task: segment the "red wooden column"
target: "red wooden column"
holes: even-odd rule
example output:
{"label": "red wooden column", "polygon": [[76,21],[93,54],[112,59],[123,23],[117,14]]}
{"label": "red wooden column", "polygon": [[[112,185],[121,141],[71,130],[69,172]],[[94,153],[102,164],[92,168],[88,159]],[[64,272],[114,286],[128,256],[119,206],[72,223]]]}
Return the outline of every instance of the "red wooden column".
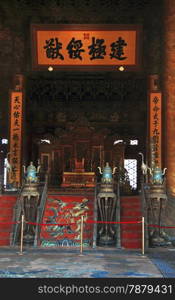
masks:
{"label": "red wooden column", "polygon": [[164,40],[163,49],[164,61],[163,82],[163,86],[165,109],[165,131],[166,129],[165,135],[164,144],[166,156],[165,159],[165,167],[167,167],[167,187],[172,196],[175,196],[175,0],[164,0],[165,5],[164,12],[165,12],[164,21]]}

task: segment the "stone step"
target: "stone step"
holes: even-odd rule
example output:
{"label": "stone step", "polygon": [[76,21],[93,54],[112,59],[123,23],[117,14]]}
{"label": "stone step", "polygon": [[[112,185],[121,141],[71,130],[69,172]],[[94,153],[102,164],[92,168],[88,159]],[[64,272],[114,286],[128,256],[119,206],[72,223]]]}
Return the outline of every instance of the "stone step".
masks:
{"label": "stone step", "polygon": [[13,196],[14,195],[4,195],[0,196],[0,246],[8,246],[10,243],[10,237],[13,225],[10,223],[12,223],[13,215],[13,209],[15,205],[17,199],[17,195]]}
{"label": "stone step", "polygon": [[141,249],[142,247],[142,243],[141,239],[137,240],[139,239],[135,239],[131,238],[133,239],[123,239],[121,243],[121,245],[123,248],[132,249]]}

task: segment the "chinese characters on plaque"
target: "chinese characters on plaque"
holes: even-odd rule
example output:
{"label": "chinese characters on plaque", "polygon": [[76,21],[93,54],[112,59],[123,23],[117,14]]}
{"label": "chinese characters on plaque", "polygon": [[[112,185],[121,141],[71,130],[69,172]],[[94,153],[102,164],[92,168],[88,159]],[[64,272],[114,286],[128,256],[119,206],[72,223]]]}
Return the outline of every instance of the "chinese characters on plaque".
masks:
{"label": "chinese characters on plaque", "polygon": [[161,93],[151,93],[150,96],[150,138],[152,142],[153,146],[154,160],[154,164],[159,166],[161,169],[161,101],[162,101],[161,97]]}
{"label": "chinese characters on plaque", "polygon": [[17,188],[20,184],[21,178],[21,153],[22,133],[22,104],[23,96],[22,92],[20,92],[12,91],[10,95],[11,106],[10,125],[10,163],[12,167],[12,171],[11,171],[9,179],[9,183],[13,183]]}
{"label": "chinese characters on plaque", "polygon": [[120,65],[136,67],[138,63],[138,46],[140,41],[139,30],[137,26],[134,26],[122,29],[121,26],[117,27],[117,25],[106,27],[98,25],[94,25],[94,28],[91,30],[87,28],[79,26],[79,29],[73,29],[71,25],[33,25],[32,29],[33,39],[33,51],[32,55],[33,61],[33,67],[46,67],[51,65],[59,67],[62,66],[88,66],[110,66],[110,67]]}
{"label": "chinese characters on plaque", "polygon": [[[50,39],[45,41],[45,45],[43,48],[47,50],[45,52],[46,58],[54,60],[58,59],[63,60],[68,56],[71,59],[76,59],[83,60],[84,57],[83,52],[86,52],[86,51],[83,47],[83,43],[82,40],[77,40],[73,37],[70,42],[66,45],[65,46],[66,51],[67,49],[67,56],[65,54],[65,58],[61,52],[61,50],[63,46],[62,42],[59,42],[59,40],[56,36],[55,38],[51,37]],[[107,56],[105,40],[103,39],[96,38],[93,36],[91,42],[87,48],[87,52],[88,56],[89,54],[89,59],[92,60],[105,59],[106,54]],[[124,48],[128,45],[122,37],[118,37],[118,40],[115,41],[110,44],[110,54],[109,52],[110,59],[115,59],[120,61],[122,60],[126,60],[127,58],[124,52]],[[89,38],[89,34],[85,35],[84,33],[84,36],[88,36]]]}

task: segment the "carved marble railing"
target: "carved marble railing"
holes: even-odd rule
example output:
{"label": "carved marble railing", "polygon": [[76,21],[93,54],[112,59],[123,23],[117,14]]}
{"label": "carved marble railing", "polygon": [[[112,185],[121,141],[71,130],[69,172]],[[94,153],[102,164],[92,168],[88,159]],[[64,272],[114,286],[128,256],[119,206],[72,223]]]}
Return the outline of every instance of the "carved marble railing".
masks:
{"label": "carved marble railing", "polygon": [[[121,221],[120,220],[120,189],[118,181],[113,184],[113,196],[115,194],[116,199],[115,200],[114,210],[112,216],[113,214],[112,220],[108,220],[106,221],[111,221],[113,220],[117,222]],[[101,185],[101,183],[96,183],[95,192],[94,211],[94,220],[95,222],[101,220],[99,221],[104,221],[107,219],[106,218],[103,220],[103,217],[101,213],[100,212],[99,200],[99,196]],[[113,224],[113,227],[115,227],[115,235],[113,243],[115,244],[117,248],[120,248],[121,244],[120,231],[120,224]],[[100,236],[100,232],[99,227],[97,223],[94,223],[93,240],[93,248],[95,248],[96,247]],[[107,193],[108,196],[112,194],[112,193]],[[101,229],[103,225],[102,223],[101,227]]]}
{"label": "carved marble railing", "polygon": [[[14,208],[13,215],[13,220],[14,226],[13,224],[12,231],[10,245],[14,246],[19,243],[20,232],[21,228],[21,216],[24,215],[24,219],[26,222],[24,222],[24,227],[24,231],[27,231],[25,228],[30,228],[30,230],[32,226],[32,230],[34,233],[32,238],[34,246],[36,243],[37,245],[37,238],[39,234],[40,230],[39,226],[35,225],[29,225],[27,222],[34,222],[39,223],[42,219],[42,218],[47,197],[47,187],[48,181],[46,176],[46,179],[44,183],[42,182],[39,183],[38,188],[39,198],[37,203],[38,203],[35,220],[25,219],[26,215],[26,212],[27,208],[25,207],[24,194],[25,187],[25,183],[24,183],[19,192],[19,196],[18,196],[16,204]],[[30,201],[30,199],[27,200]]]}
{"label": "carved marble railing", "polygon": [[[40,204],[37,209],[37,215],[36,222],[37,224],[41,223],[43,218],[44,212],[45,207],[47,198],[48,184],[48,177],[46,174],[45,178],[45,182],[43,190],[41,197]],[[38,244],[39,236],[40,235],[41,227],[38,225],[36,225],[35,231],[34,244],[35,248]]]}
{"label": "carved marble railing", "polygon": [[12,227],[12,229],[10,241],[10,245],[13,246],[16,244],[18,235],[19,235],[20,225],[19,223],[21,219],[22,211],[23,208],[21,204],[21,200],[22,196],[21,195],[24,188],[24,184],[23,184],[18,192],[18,195],[16,203],[13,209],[13,217],[12,222],[14,223]]}

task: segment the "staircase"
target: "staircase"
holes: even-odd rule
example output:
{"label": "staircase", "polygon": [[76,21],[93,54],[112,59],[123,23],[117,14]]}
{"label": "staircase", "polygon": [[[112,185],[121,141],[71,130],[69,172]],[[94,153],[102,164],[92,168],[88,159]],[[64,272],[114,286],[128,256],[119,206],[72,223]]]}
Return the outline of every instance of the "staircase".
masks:
{"label": "staircase", "polygon": [[[89,193],[69,194],[63,192],[61,193],[48,193],[43,219],[41,223],[48,223],[48,226],[41,226],[40,237],[37,244],[45,247],[50,246],[80,246],[80,219],[81,215],[84,215],[85,225],[84,223],[83,246],[92,246],[93,224],[86,224],[86,220],[93,220],[94,202],[94,191]],[[2,195],[0,198],[0,246],[9,246],[12,229],[13,211],[15,204],[17,200],[17,196],[13,195]],[[122,196],[120,202],[120,216],[121,222],[141,221],[142,213],[141,201],[140,196]],[[141,223],[135,224],[121,224],[121,247],[131,249],[139,249],[142,245],[142,227]],[[57,226],[56,223],[63,224],[62,226]],[[49,223],[55,225],[49,227]],[[73,224],[69,226],[70,223]]]}
{"label": "staircase", "polygon": [[0,246],[9,246],[10,244],[10,237],[12,229],[12,224],[11,224],[13,217],[13,209],[17,199],[17,196],[7,195],[4,195],[0,196]]}
{"label": "staircase", "polygon": [[[142,215],[142,209],[141,200],[140,196],[122,196],[120,202],[121,210],[120,219],[121,217],[121,222],[140,221],[141,221]],[[131,249],[137,249],[141,248],[142,244],[142,224],[140,223],[138,224],[121,224],[121,247]]]}

